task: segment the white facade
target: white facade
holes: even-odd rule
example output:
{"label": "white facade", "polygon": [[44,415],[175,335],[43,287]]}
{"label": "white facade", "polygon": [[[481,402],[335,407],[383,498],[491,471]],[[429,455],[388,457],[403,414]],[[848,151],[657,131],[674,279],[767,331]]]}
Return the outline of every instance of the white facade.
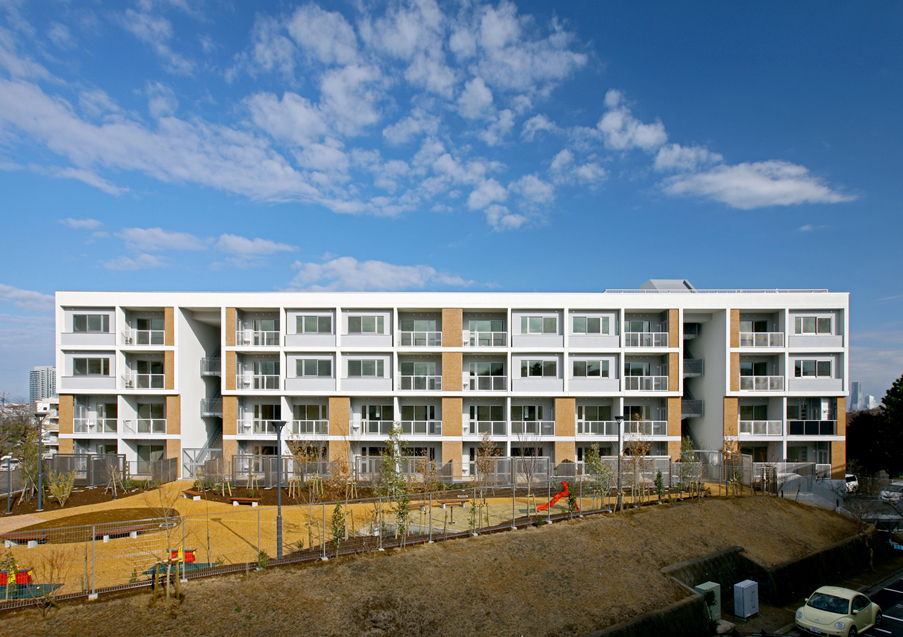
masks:
{"label": "white facade", "polygon": [[324,442],[331,457],[344,452],[352,459],[380,452],[387,427],[400,422],[409,445],[442,462],[467,463],[486,430],[504,454],[541,453],[556,463],[581,460],[588,445],[598,443],[603,453],[617,453],[617,416],[624,414],[625,435],[642,435],[652,443],[652,454],[679,456],[681,436],[691,436],[697,448],[718,449],[730,438],[758,460],[795,460],[833,464],[835,473],[843,471],[845,402],[848,391],[848,294],[823,291],[697,291],[688,285],[586,294],[498,293],[252,293],[58,292],[56,296],[56,364],[60,371],[61,453],[119,452],[131,460],[192,455],[205,448],[223,448],[224,455],[275,452],[272,420],[287,420],[286,436]]}

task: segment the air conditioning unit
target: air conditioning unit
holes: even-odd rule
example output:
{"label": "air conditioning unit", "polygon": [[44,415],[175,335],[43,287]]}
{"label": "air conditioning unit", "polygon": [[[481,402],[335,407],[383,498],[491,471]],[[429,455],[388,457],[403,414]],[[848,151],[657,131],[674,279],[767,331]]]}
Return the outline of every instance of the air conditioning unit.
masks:
{"label": "air conditioning unit", "polygon": [[135,383],[133,379],[127,379],[125,382],[125,387],[128,388],[134,388]]}

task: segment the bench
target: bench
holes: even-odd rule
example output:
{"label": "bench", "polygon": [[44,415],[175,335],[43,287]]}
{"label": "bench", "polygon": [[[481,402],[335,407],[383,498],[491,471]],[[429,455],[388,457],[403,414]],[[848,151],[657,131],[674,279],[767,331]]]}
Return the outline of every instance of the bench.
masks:
{"label": "bench", "polygon": [[8,548],[18,544],[27,543],[29,548],[48,541],[47,533],[44,531],[20,531],[7,533],[0,536],[4,541],[5,547]]}
{"label": "bench", "polygon": [[103,529],[95,531],[93,538],[100,539],[104,542],[108,542],[111,538],[128,536],[133,539],[136,539],[139,533],[147,530],[152,526],[147,524],[139,524],[135,525],[127,525],[116,527],[109,529]]}
{"label": "bench", "polygon": [[195,490],[190,489],[182,492],[184,498],[189,498],[194,501],[198,501],[202,499],[203,493],[199,492]]}
{"label": "bench", "polygon": [[440,500],[436,502],[444,509],[449,505],[453,505],[454,506],[459,505],[464,508],[470,501],[466,499],[457,499],[455,500]]}
{"label": "bench", "polygon": [[260,502],[261,502],[262,498],[233,497],[229,497],[230,501],[231,501],[233,506],[238,506],[241,504],[249,504],[253,507],[257,507]]}

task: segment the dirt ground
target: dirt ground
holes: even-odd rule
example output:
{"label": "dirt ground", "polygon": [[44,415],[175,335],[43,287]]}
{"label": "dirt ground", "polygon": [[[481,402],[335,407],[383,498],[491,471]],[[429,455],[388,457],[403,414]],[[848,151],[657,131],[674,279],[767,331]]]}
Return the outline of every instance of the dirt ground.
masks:
{"label": "dirt ground", "polygon": [[150,593],[145,592],[118,599],[66,606],[44,618],[34,609],[0,617],[0,633],[40,635],[133,635],[342,635],[374,637],[430,635],[581,635],[680,600],[685,594],[658,570],[663,566],[736,545],[745,547],[750,558],[769,566],[814,552],[856,532],[852,523],[834,513],[770,497],[712,498],[636,509],[623,514],[598,516],[509,532],[331,560],[314,566],[287,568],[189,582],[184,586],[185,600],[180,604],[149,606]]}

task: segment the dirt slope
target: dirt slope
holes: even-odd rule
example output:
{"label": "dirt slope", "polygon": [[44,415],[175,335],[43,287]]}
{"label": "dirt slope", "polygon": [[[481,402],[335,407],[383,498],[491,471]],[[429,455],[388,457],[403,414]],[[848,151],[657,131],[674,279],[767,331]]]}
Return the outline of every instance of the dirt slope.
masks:
{"label": "dirt slope", "polygon": [[854,534],[853,523],[833,513],[769,497],[748,497],[728,500],[715,499],[644,508],[622,516],[596,517],[548,526],[333,561],[314,567],[285,569],[191,582],[182,605],[148,607],[149,594],[64,608],[44,621],[34,610],[0,618],[0,633],[42,635],[210,635],[340,635],[373,637],[435,635],[446,637],[481,635],[581,635],[681,599],[685,595],[658,571],[661,567],[735,545],[745,546],[750,557],[767,566],[805,555]]}

